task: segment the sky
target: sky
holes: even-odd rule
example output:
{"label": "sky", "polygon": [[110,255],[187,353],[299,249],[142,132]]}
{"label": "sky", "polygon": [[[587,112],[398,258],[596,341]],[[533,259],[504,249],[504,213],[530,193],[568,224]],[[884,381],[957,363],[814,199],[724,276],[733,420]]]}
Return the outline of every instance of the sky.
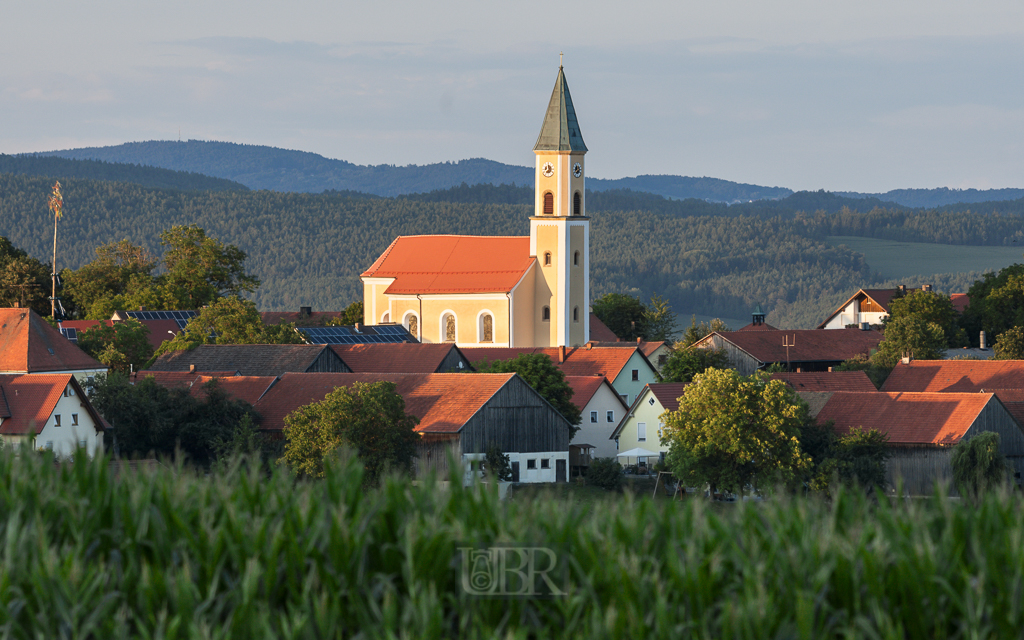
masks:
{"label": "sky", "polygon": [[654,174],[714,177],[753,184],[815,190],[881,192],[899,188],[1024,188],[1024,4],[1018,1],[864,0],[854,3],[829,0],[624,2],[559,0],[394,2],[218,0],[72,2],[68,0],[0,1],[0,154],[182,138],[257,144],[309,151],[359,164],[423,164],[479,157],[532,167],[532,150],[556,75],[560,53],[588,151],[587,174],[601,179]]}

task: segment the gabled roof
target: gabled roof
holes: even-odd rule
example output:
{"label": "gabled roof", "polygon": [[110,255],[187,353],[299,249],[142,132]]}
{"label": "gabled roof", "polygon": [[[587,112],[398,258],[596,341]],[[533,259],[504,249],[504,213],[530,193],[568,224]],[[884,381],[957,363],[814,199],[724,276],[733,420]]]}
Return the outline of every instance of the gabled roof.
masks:
{"label": "gabled roof", "polygon": [[68,340],[34,311],[24,308],[2,308],[0,312],[0,372],[23,373],[51,372],[85,370],[106,370],[106,366],[94,359]]}
{"label": "gabled roof", "polygon": [[788,360],[792,362],[833,362],[846,360],[860,354],[868,355],[871,349],[877,348],[882,339],[882,334],[874,330],[864,331],[857,329],[825,330],[807,330],[758,331],[713,333],[695,344],[710,343],[715,335],[734,345],[762,363],[787,362],[787,342],[792,345],[788,350]]}
{"label": "gabled roof", "polygon": [[966,309],[969,303],[969,296],[965,293],[952,293],[950,297],[953,308],[958,312],[962,314]]}
{"label": "gabled roof", "polygon": [[883,309],[885,313],[889,313],[889,303],[896,294],[896,288],[890,289],[860,289],[841,305],[820,324],[816,328],[821,329],[834,317],[841,312],[851,302],[856,299],[866,297],[871,299]]}
{"label": "gabled roof", "polygon": [[678,400],[683,394],[686,384],[682,383],[657,383],[647,385],[651,392],[666,411],[677,411],[679,407]]}
{"label": "gabled roof", "polygon": [[536,259],[530,255],[530,240],[528,236],[517,237],[464,236],[454,235],[427,235],[423,236],[399,236],[361,277],[394,278],[384,293],[391,294],[489,293],[510,293],[534,263]]}
{"label": "gabled roof", "polygon": [[245,401],[253,406],[271,388],[278,379],[274,376],[234,376],[224,377],[203,375],[197,377],[191,386],[190,392],[193,397],[199,398],[206,395],[205,385],[216,379],[218,388],[223,391],[231,398]]}
{"label": "gabled roof", "polygon": [[865,393],[835,392],[815,418],[820,425],[832,420],[837,433],[844,434],[853,429],[875,428],[888,435],[890,444],[931,445],[955,445],[975,422],[983,409],[991,402],[998,402],[993,394],[979,393],[889,393],[883,392]]}
{"label": "gabled roof", "polygon": [[589,329],[590,339],[594,342],[618,342],[619,338],[591,311],[589,314]]}
{"label": "gabled roof", "polygon": [[584,143],[572,102],[562,66],[560,65],[556,81],[534,150],[539,151],[569,151],[586,152],[587,148]]}
{"label": "gabled roof", "polygon": [[1024,389],[994,389],[986,388],[981,391],[984,393],[994,393],[1006,409],[1022,428],[1024,428]]}
{"label": "gabled roof", "polygon": [[[474,365],[485,360],[489,362],[512,359],[524,353],[541,353],[548,356],[557,367],[567,376],[589,376],[602,375],[613,381],[628,363],[633,354],[639,351],[633,343],[625,343],[633,347],[626,349],[615,347],[596,347],[589,349],[583,347],[567,348],[564,362],[559,363],[559,348],[543,348],[465,347],[462,351]],[[643,359],[653,371],[654,368],[641,352]]]}
{"label": "gabled roof", "polygon": [[70,385],[75,391],[76,397],[87,413],[91,416],[98,431],[102,431],[105,424],[72,374],[9,374],[0,376],[0,393],[5,400],[8,415],[0,425],[0,434],[10,435],[39,434],[45,427],[64,391]]}
{"label": "gabled roof", "polygon": [[363,373],[342,374],[322,373],[288,373],[283,375],[253,407],[262,415],[261,429],[282,431],[285,427],[284,418],[299,407],[322,400],[337,387],[349,386],[357,382],[370,383],[380,381],[390,381],[396,383],[396,391],[405,399],[405,411],[421,420],[415,430],[421,433],[457,433],[515,374],[385,374]]}
{"label": "gabled roof", "polygon": [[147,371],[189,371],[194,364],[194,373],[229,371],[236,371],[245,376],[276,376],[286,372],[305,372],[328,347],[324,345],[252,344],[241,345],[201,345],[192,350],[171,352],[161,355]]}
{"label": "gabled roof", "polygon": [[451,343],[433,344],[411,343],[398,343],[394,344],[363,344],[329,345],[354,373],[438,373],[444,361],[454,350],[461,359],[469,362],[457,346]]}
{"label": "gabled roof", "polygon": [[611,393],[624,409],[628,408],[606,377],[602,376],[566,376],[566,381],[573,390],[573,394],[571,400],[582,412],[601,387],[606,386]]}
{"label": "gabled roof", "polygon": [[837,371],[835,372],[811,372],[791,373],[781,372],[772,374],[770,378],[781,380],[785,382],[797,392],[831,392],[839,391],[860,392],[877,392],[876,388],[864,371]]}
{"label": "gabled roof", "polygon": [[886,380],[882,387],[882,391],[933,392],[977,392],[983,389],[1024,389],[1024,360],[936,360],[934,361],[912,361],[908,364],[898,363]]}
{"label": "gabled roof", "polygon": [[[181,387],[191,387],[196,380],[201,375],[197,372],[181,371],[160,371],[147,370],[143,371],[138,371],[133,374],[132,383],[136,384],[149,377],[153,378],[155,383],[169,389]],[[214,376],[220,378],[239,375],[237,371],[218,371],[216,372],[203,372],[208,376]]]}
{"label": "gabled roof", "polygon": [[736,330],[740,332],[747,331],[778,331],[778,329],[766,323],[762,323],[758,324],[751,323],[747,325]]}
{"label": "gabled roof", "polygon": [[642,353],[648,358],[652,355],[659,349],[663,347],[667,347],[667,342],[663,341],[641,341],[637,342],[621,341],[612,341],[608,342],[600,341],[591,341],[591,346],[595,348],[639,348]]}

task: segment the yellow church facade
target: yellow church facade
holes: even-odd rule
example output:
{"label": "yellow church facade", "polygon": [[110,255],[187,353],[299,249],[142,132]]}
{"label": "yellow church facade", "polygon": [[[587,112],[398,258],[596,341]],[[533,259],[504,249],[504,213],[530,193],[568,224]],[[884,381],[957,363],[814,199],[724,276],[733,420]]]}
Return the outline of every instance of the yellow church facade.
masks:
{"label": "yellow church facade", "polygon": [[400,323],[423,343],[455,342],[460,346],[531,347],[580,346],[589,341],[589,219],[586,215],[584,160],[586,151],[564,74],[561,66],[534,151],[536,158],[534,215],[530,217],[530,236],[517,237],[443,235],[399,236],[361,276],[364,289],[364,320],[365,324]]}

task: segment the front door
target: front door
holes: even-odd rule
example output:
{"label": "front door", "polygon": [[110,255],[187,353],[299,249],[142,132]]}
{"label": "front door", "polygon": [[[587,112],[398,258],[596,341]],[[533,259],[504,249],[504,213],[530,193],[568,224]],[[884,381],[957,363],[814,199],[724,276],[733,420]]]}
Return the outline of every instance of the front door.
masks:
{"label": "front door", "polygon": [[519,461],[515,461],[511,463],[512,465],[512,482],[519,482],[520,480]]}
{"label": "front door", "polygon": [[567,476],[566,472],[567,468],[566,461],[563,459],[556,459],[556,482],[567,482]]}

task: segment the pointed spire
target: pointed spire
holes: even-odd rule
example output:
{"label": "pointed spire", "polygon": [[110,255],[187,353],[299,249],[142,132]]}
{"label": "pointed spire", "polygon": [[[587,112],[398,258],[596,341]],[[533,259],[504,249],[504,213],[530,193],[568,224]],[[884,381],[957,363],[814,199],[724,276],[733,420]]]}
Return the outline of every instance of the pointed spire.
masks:
{"label": "pointed spire", "polygon": [[541,131],[534,149],[536,151],[569,151],[586,152],[587,148],[582,137],[563,70],[560,64],[556,81],[543,122]]}

